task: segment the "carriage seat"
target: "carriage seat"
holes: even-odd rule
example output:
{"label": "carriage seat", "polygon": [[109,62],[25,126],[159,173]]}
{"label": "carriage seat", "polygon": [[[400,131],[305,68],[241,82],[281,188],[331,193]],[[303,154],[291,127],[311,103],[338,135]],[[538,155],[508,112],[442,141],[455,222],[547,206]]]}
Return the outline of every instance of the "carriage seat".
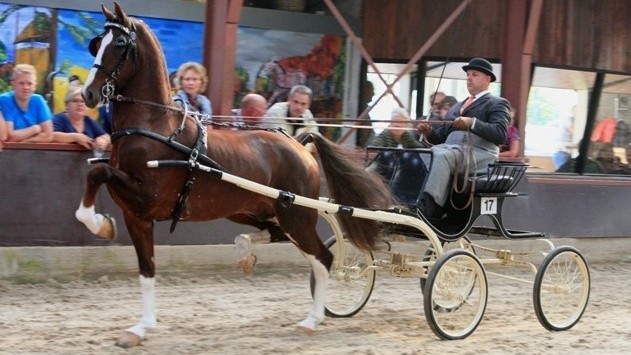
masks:
{"label": "carriage seat", "polygon": [[512,191],[522,178],[528,166],[529,165],[524,163],[502,162],[489,164],[486,174],[469,178],[470,185],[475,187],[474,193],[478,194],[482,193],[505,194]]}

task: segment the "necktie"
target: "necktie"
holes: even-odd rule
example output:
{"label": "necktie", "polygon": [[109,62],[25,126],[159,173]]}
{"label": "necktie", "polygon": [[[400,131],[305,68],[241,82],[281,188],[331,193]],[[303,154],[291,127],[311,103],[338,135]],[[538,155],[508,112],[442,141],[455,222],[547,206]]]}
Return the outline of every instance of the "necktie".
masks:
{"label": "necktie", "polygon": [[474,101],[475,97],[475,95],[473,95],[468,98],[468,99],[462,106],[460,110],[460,114],[462,115],[462,114],[467,107]]}

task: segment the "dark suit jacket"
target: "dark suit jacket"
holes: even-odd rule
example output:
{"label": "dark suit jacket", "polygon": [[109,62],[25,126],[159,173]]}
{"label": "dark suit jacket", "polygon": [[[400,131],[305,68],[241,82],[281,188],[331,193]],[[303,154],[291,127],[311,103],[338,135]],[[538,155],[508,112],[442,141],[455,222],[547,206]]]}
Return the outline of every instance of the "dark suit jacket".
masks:
{"label": "dark suit jacket", "polygon": [[[449,111],[446,116],[446,121],[452,121],[460,116],[475,117],[476,121],[475,125],[471,132],[486,141],[498,146],[506,141],[507,133],[510,120],[510,105],[508,100],[487,93],[483,96],[475,100],[470,106],[466,108],[461,116],[460,109],[466,100],[455,104]],[[456,130],[450,125],[442,125],[434,129],[428,139],[433,144],[438,144],[446,142],[449,134]]]}

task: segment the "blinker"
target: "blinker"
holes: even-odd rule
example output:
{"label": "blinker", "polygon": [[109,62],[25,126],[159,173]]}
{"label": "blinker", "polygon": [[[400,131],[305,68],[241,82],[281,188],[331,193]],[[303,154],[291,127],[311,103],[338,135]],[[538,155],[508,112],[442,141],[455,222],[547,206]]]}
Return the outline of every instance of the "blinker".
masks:
{"label": "blinker", "polygon": [[89,52],[95,58],[97,54],[102,40],[105,34],[105,32],[98,36],[91,39],[88,46]]}

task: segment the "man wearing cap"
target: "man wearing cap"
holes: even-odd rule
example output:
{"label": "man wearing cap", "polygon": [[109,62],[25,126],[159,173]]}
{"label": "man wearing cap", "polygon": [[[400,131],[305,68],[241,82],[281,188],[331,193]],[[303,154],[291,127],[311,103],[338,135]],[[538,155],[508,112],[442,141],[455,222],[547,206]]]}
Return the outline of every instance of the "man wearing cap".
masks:
{"label": "man wearing cap", "polygon": [[490,83],[496,80],[492,65],[486,60],[482,58],[474,58],[462,68],[466,72],[467,80],[467,88],[471,96],[465,100],[452,106],[445,118],[447,123],[434,128],[428,123],[423,122],[417,125],[417,130],[426,137],[430,143],[435,144],[432,148],[433,159],[427,180],[422,195],[417,202],[419,208],[427,218],[439,218],[443,216],[442,208],[447,202],[452,181],[451,176],[456,173],[475,172],[482,173],[486,171],[488,164],[494,162],[499,154],[499,145],[505,142],[510,119],[510,104],[506,99],[492,95],[488,90]]}

